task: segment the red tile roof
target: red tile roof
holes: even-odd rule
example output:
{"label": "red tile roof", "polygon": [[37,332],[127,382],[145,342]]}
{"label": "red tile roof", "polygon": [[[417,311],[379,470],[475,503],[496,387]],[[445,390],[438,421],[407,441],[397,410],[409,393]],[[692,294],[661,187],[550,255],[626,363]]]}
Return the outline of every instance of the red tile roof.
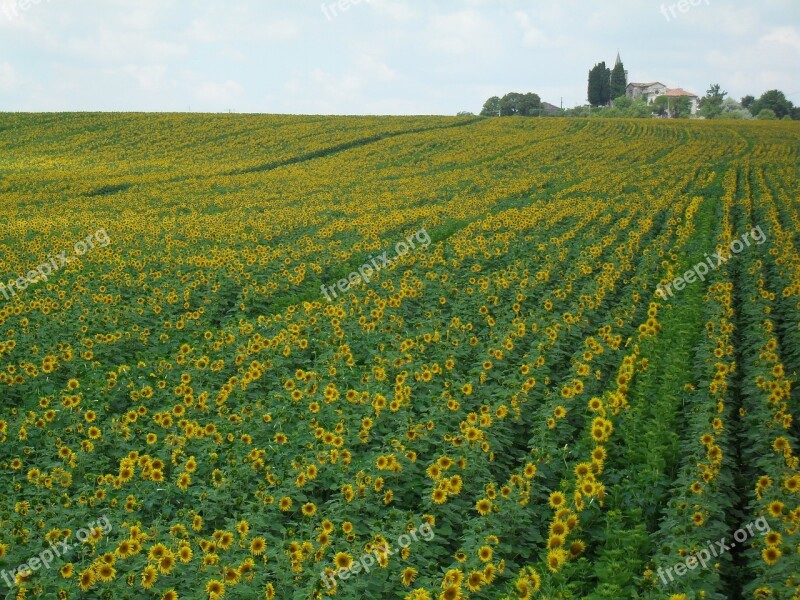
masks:
{"label": "red tile roof", "polygon": [[681,96],[697,97],[697,95],[691,92],[687,91],[682,88],[678,88],[670,89],[668,88],[664,95],[674,97],[683,97]]}

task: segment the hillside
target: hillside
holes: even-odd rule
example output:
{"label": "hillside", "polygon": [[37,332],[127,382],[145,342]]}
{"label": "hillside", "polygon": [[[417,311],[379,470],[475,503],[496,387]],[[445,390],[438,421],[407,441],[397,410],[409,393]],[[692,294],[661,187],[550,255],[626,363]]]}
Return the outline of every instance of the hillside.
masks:
{"label": "hillside", "polygon": [[[791,597],[800,592],[798,439],[800,338],[800,125],[784,122],[406,117],[320,117],[85,113],[0,115],[0,531],[0,572],[9,573],[63,539],[73,550],[18,581],[30,597],[109,598],[208,598],[366,598],[671,598]],[[0,598],[15,583],[0,573]],[[80,543],[74,532],[93,529],[95,535]]]}

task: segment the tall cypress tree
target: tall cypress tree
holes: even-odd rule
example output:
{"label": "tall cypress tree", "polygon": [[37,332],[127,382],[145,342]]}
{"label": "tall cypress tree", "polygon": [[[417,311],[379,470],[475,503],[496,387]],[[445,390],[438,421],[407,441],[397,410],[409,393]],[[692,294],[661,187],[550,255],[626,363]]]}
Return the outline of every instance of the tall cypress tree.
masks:
{"label": "tall cypress tree", "polygon": [[618,55],[616,63],[611,73],[610,82],[610,99],[615,99],[626,94],[626,89],[627,83],[623,64]]}
{"label": "tall cypress tree", "polygon": [[604,61],[595,65],[589,73],[588,84],[588,101],[593,106],[608,105],[611,95],[610,85],[611,73]]}

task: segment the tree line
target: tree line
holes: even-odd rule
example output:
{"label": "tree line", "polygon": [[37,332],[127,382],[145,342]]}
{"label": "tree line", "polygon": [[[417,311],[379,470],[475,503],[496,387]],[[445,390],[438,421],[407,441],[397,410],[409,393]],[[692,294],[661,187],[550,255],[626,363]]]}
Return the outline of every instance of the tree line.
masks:
{"label": "tree line", "polygon": [[502,97],[494,96],[488,99],[484,104],[480,115],[485,116],[540,116],[542,111],[542,104],[539,95],[532,93],[519,93],[513,92],[507,94]]}
{"label": "tree line", "polygon": [[[658,96],[650,103],[643,99],[634,100],[626,96],[627,80],[623,62],[618,59],[612,70],[603,62],[597,63],[588,73],[587,95],[589,106],[580,106],[570,109],[548,110],[544,108],[540,96],[534,93],[508,93],[502,97],[494,96],[485,101],[480,116],[592,116],[642,118],[657,116],[677,118],[689,117],[691,113],[690,97]],[[705,95],[699,99],[698,115],[707,119],[725,118],[730,119],[791,119],[800,120],[800,107],[795,107],[781,90],[769,90],[757,98],[748,94],[739,101],[726,97],[728,92],[722,91],[720,84],[711,84]]]}

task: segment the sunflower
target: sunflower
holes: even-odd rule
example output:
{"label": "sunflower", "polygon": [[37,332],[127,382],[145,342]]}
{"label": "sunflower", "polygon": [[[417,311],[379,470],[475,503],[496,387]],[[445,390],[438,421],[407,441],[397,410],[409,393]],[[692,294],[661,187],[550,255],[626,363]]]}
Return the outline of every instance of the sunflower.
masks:
{"label": "sunflower", "polygon": [[466,579],[467,588],[472,592],[476,592],[480,590],[482,586],[486,583],[483,572],[475,570],[469,573]]}
{"label": "sunflower", "polygon": [[180,489],[184,491],[188,489],[188,488],[191,483],[191,476],[187,473],[181,473],[176,484]]}
{"label": "sunflower", "polygon": [[778,560],[782,554],[781,550],[775,547],[769,547],[762,550],[762,558],[767,564],[771,566],[775,564]]}
{"label": "sunflower", "polygon": [[101,564],[96,570],[96,576],[99,581],[104,582],[109,582],[113,580],[116,575],[116,571],[112,565],[106,564]]}
{"label": "sunflower", "polygon": [[541,586],[541,578],[537,571],[532,568],[528,567],[526,570],[526,575],[530,584],[533,588],[533,592],[538,592]]}
{"label": "sunflower", "polygon": [[782,516],[782,513],[784,508],[784,504],[779,501],[772,501],[768,506],[769,513],[774,517],[778,518]]}
{"label": "sunflower", "polygon": [[603,446],[597,446],[592,452],[592,456],[593,460],[600,462],[606,461],[607,454]]}
{"label": "sunflower", "polygon": [[569,549],[569,553],[571,558],[576,558],[584,552],[586,547],[585,543],[581,540],[574,540],[570,545]]}
{"label": "sunflower", "polygon": [[568,529],[565,523],[561,521],[555,521],[550,524],[549,531],[550,535],[561,536],[565,536],[568,531]]}
{"label": "sunflower", "polygon": [[149,589],[153,586],[156,581],[157,577],[157,573],[156,569],[151,565],[146,566],[141,575],[141,584],[144,589]]}
{"label": "sunflower", "polygon": [[417,576],[418,571],[412,567],[407,567],[402,571],[401,576],[401,580],[404,586],[408,587],[413,584]]}
{"label": "sunflower", "polygon": [[565,505],[566,499],[563,493],[557,491],[551,493],[549,497],[549,504],[552,509],[559,509]]}
{"label": "sunflower", "polygon": [[492,509],[492,504],[490,500],[486,499],[481,499],[476,503],[475,507],[479,514],[483,516],[487,515]]}
{"label": "sunflower", "polygon": [[219,537],[218,543],[219,547],[223,550],[228,550],[234,542],[235,538],[233,533],[227,531],[223,531]]}
{"label": "sunflower", "polygon": [[224,582],[225,584],[233,586],[237,584],[240,578],[240,574],[238,570],[230,567],[228,567],[223,570]]}
{"label": "sunflower", "polygon": [[800,488],[800,475],[794,475],[786,479],[784,483],[784,486],[786,490],[792,493],[796,493]]}
{"label": "sunflower", "polygon": [[225,584],[221,581],[211,579],[213,580],[208,581],[205,587],[206,592],[208,593],[211,598],[220,598],[224,595],[225,591]]}
{"label": "sunflower", "polygon": [[555,573],[560,569],[562,565],[566,562],[567,558],[566,552],[562,548],[558,548],[552,550],[548,552],[547,558],[547,562],[549,570]]}
{"label": "sunflower", "polygon": [[151,561],[157,561],[167,554],[168,550],[165,545],[161,543],[157,543],[151,547],[149,551],[148,556]]}
{"label": "sunflower", "polygon": [[768,488],[772,485],[772,479],[766,475],[761,475],[757,481],[756,486],[756,492],[759,493]]}
{"label": "sunflower", "polygon": [[343,552],[338,552],[334,557],[333,562],[337,569],[349,569],[353,563],[353,558],[349,553]]}
{"label": "sunflower", "polygon": [[89,568],[81,572],[79,576],[79,584],[82,591],[87,591],[94,584],[96,580],[94,570]]}
{"label": "sunflower", "polygon": [[159,572],[165,575],[169,575],[176,565],[176,561],[174,556],[172,552],[167,552],[158,562],[158,568]]}
{"label": "sunflower", "polygon": [[266,542],[265,538],[261,537],[256,537],[251,541],[250,546],[250,552],[255,556],[259,556],[263,554],[266,548]]}
{"label": "sunflower", "polygon": [[463,594],[459,586],[455,585],[450,585],[445,587],[442,593],[438,597],[439,600],[462,600]]}

